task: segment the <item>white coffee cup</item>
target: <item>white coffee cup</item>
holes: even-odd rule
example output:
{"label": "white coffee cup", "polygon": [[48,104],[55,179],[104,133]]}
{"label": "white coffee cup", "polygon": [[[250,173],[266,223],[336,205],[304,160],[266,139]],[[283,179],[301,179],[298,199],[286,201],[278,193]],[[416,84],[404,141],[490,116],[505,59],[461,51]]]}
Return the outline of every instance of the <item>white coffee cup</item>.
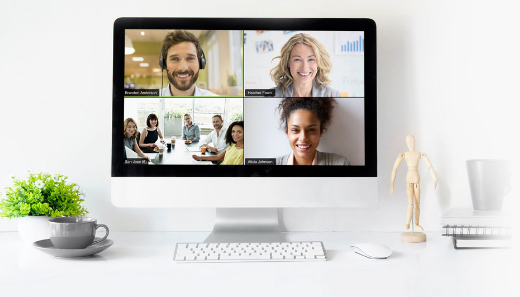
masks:
{"label": "white coffee cup", "polygon": [[510,168],[510,162],[507,160],[482,159],[480,160],[468,160],[466,163],[471,195],[474,209],[477,210],[500,210],[502,207],[504,197],[508,194],[511,189],[510,182],[511,173]]}

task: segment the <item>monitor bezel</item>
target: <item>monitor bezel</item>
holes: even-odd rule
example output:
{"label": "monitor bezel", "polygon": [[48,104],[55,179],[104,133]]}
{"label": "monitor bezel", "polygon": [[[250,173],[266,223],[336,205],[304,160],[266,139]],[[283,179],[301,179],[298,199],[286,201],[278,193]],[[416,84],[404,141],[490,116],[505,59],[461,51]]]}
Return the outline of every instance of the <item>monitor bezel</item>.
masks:
{"label": "monitor bezel", "polygon": [[[113,91],[112,144],[111,177],[263,177],[377,177],[377,99],[376,50],[376,23],[371,19],[317,18],[180,18],[118,18],[114,24],[113,67]],[[181,29],[208,30],[208,28],[215,30],[281,30],[316,31],[364,31],[365,45],[364,65],[365,101],[364,117],[365,121],[364,131],[365,141],[365,166],[298,166],[246,165],[210,166],[184,165],[159,165],[155,166],[141,165],[124,165],[124,145],[122,139],[123,134],[124,108],[124,49],[125,29]]]}

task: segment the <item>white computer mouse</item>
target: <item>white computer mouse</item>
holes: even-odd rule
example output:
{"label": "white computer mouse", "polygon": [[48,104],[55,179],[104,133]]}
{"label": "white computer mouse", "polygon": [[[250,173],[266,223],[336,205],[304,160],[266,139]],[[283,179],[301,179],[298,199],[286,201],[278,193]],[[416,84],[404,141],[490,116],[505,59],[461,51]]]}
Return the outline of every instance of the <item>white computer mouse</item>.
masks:
{"label": "white computer mouse", "polygon": [[359,254],[368,258],[375,259],[383,259],[387,258],[392,255],[392,250],[388,247],[384,245],[375,243],[357,243],[350,246],[352,247],[355,252]]}

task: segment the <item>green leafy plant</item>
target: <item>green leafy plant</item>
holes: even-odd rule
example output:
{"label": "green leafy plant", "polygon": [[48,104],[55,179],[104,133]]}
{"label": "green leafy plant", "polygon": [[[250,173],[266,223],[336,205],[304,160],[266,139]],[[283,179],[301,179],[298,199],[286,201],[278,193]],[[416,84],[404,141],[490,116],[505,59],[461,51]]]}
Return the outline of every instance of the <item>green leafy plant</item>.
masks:
{"label": "green leafy plant", "polygon": [[228,86],[237,86],[237,78],[236,74],[229,75],[228,73],[227,78]]}
{"label": "green leafy plant", "polygon": [[243,121],[243,113],[239,111],[234,111],[228,118],[228,123],[232,123],[238,121]]}
{"label": "green leafy plant", "polygon": [[182,118],[184,113],[181,110],[177,109],[170,109],[165,112],[164,118],[167,119]]}
{"label": "green leafy plant", "polygon": [[57,174],[53,176],[46,173],[30,173],[26,180],[12,177],[13,185],[5,188],[4,199],[0,200],[0,217],[12,219],[19,217],[44,215],[52,217],[67,216],[82,216],[89,212],[80,204],[85,200],[80,197],[84,196],[78,185],[67,181],[68,177],[63,175]]}

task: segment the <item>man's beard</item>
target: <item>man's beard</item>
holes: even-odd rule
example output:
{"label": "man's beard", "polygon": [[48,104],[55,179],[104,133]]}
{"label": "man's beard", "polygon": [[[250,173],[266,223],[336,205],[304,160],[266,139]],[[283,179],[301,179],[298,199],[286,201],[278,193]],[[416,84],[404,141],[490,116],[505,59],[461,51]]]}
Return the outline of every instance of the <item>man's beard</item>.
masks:
{"label": "man's beard", "polygon": [[[190,71],[180,72],[173,72],[171,75],[169,71],[167,74],[168,78],[171,84],[177,89],[181,91],[185,91],[190,89],[197,80],[198,78],[199,72],[195,73],[193,71],[189,70]],[[179,74],[187,74],[191,75],[191,79],[188,81],[184,83],[178,83],[175,76]]]}

